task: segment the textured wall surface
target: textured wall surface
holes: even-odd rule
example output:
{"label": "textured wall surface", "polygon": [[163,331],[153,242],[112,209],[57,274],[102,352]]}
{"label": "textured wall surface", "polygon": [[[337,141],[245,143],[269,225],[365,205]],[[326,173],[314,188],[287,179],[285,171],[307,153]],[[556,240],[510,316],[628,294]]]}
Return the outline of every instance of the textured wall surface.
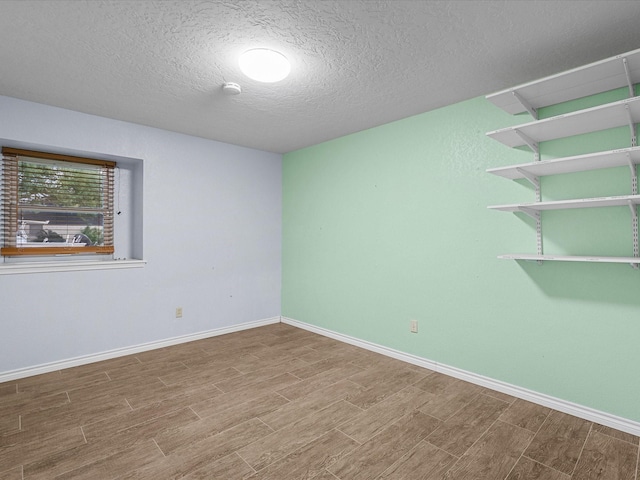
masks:
{"label": "textured wall surface", "polygon": [[[534,193],[526,183],[513,182],[485,173],[486,168],[532,161],[532,153],[508,148],[484,136],[484,132],[527,121],[507,115],[481,97],[285,155],[283,166],[283,298],[282,315],[632,420],[640,421],[640,385],[631,373],[640,362],[640,320],[640,272],[627,265],[508,261],[495,258],[503,253],[536,253],[535,228],[526,216],[488,210],[487,205],[533,201]],[[626,208],[593,209],[542,213],[547,254],[632,255],[630,211]],[[630,170],[624,168],[544,178],[543,191],[548,199],[630,194]],[[544,145],[543,156],[548,157],[629,146],[629,132],[617,130]],[[409,319],[419,320],[419,334],[409,333]]]}
{"label": "textured wall surface", "polygon": [[[48,147],[104,155],[142,159],[144,163],[144,257],[147,262],[145,268],[35,274],[0,275],[1,332],[0,337],[0,373],[207,331],[275,317],[280,314],[281,184],[281,156],[207,140],[0,96],[0,109],[5,120],[0,125],[0,139],[27,143],[46,151]],[[183,307],[183,318],[175,319],[175,307]]]}
{"label": "textured wall surface", "polygon": [[[640,32],[637,28],[640,1],[538,1],[288,0],[149,1],[61,0],[51,1],[7,0],[0,1],[0,94],[274,152],[286,152],[521,83],[640,47]],[[260,84],[243,77],[236,63],[239,53],[260,46],[278,49],[292,61],[292,75],[277,84]],[[240,82],[245,92],[233,98],[222,95],[221,86],[224,81]]]}

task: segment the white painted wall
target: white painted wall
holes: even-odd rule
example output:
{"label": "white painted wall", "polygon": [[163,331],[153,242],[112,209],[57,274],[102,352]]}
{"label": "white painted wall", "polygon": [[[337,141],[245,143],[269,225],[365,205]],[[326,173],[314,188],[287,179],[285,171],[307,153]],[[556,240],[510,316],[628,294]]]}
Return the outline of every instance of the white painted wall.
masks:
{"label": "white painted wall", "polygon": [[[0,140],[52,149],[142,159],[144,167],[144,230],[143,253],[147,266],[135,269],[7,275],[0,275],[0,373],[66,360],[280,316],[281,258],[281,155],[260,151],[0,96]],[[183,307],[184,318],[174,319],[177,306]]]}

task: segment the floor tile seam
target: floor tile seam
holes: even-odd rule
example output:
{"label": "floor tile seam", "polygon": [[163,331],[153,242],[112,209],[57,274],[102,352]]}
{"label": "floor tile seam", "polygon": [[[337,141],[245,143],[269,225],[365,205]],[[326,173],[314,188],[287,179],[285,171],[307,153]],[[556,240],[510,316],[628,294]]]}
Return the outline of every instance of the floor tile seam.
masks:
{"label": "floor tile seam", "polygon": [[421,443],[427,444],[448,455],[456,459],[456,461],[452,463],[445,473],[443,472],[444,475],[456,465],[460,461],[461,457],[448,452],[441,448],[427,441],[425,437],[415,445],[408,450],[408,451],[392,464],[377,476],[375,477],[376,479],[381,478],[388,471],[397,465],[414,450],[418,448]]}
{"label": "floor tile seam", "polygon": [[[517,427],[530,433],[532,433],[531,437],[529,441],[512,467],[504,478],[506,480],[521,460],[523,458],[525,458],[525,453],[528,449],[535,438],[537,433],[519,426],[498,419],[497,421],[501,421],[503,423]],[[538,430],[539,432],[541,425]],[[540,462],[535,462],[538,463]]]}
{"label": "floor tile seam", "polygon": [[[241,449],[237,449],[232,453],[235,453],[243,462],[249,466],[254,473],[254,474],[260,472],[262,469],[256,470],[241,454],[239,451]],[[256,442],[252,442],[248,444],[247,444],[240,448],[244,448]],[[268,465],[262,468],[267,468],[267,466],[269,466]]]}
{"label": "floor tile seam", "polygon": [[[310,413],[283,428],[287,428],[288,426],[292,426],[301,421],[307,418],[312,415],[317,414],[322,411],[326,410],[335,405],[341,402],[345,402],[352,406],[352,404],[343,398],[338,397],[331,400],[335,400],[332,401],[319,410],[310,412]],[[338,424],[333,426],[331,429],[327,430],[327,432],[332,430],[337,429],[345,424],[353,418],[349,418],[344,420]],[[353,405],[353,407],[360,408],[354,405]],[[277,430],[279,431],[283,429]]]}
{"label": "floor tile seam", "polygon": [[186,408],[192,411],[196,416],[196,417],[200,420],[204,419],[193,409],[191,405],[190,405]]}
{"label": "floor tile seam", "polygon": [[[201,419],[196,412],[192,410],[190,406],[176,406],[161,415],[155,416],[146,420],[125,426],[117,430],[111,434],[108,435],[113,436],[122,434],[128,430],[132,429],[149,424],[162,418],[177,412],[181,410],[185,410],[189,409],[195,414],[198,419]],[[81,426],[81,428],[105,421],[104,419],[91,423],[87,423]],[[114,417],[110,417],[106,421],[111,419]],[[128,412],[125,412],[125,416]]]}
{"label": "floor tile seam", "polygon": [[[387,430],[401,421],[407,417],[420,410],[415,409],[410,412],[404,414],[397,418],[392,422],[384,428],[365,440],[366,441],[361,442],[350,436],[339,428],[351,420],[346,420],[334,428],[344,434],[358,443],[362,445],[383,434]],[[414,449],[421,441],[426,441],[429,436],[438,429],[443,422],[440,420],[430,415],[420,411],[420,413],[433,419],[439,423],[435,429],[428,434],[418,440],[416,444],[410,447],[409,450]]]}
{"label": "floor tile seam", "polygon": [[[356,407],[349,403],[344,397],[344,395],[340,396],[336,396],[329,399],[329,403],[324,404],[316,410],[310,409],[307,413],[301,414],[299,413],[300,416],[296,418],[293,422],[284,424],[284,425],[278,428],[273,427],[269,426],[276,432],[295,424],[296,422],[304,419],[341,401],[348,403],[352,406]],[[282,405],[276,409],[263,415],[268,415],[275,412],[281,408],[291,404],[294,404],[299,401],[303,400],[307,396],[294,400],[289,400],[285,397],[277,392],[272,392],[279,395],[283,398],[289,402]],[[256,418],[260,418],[264,422],[261,415]],[[346,422],[338,424],[342,425]]]}
{"label": "floor tile seam", "polygon": [[254,468],[239,454],[237,450],[234,450],[233,452],[226,456],[221,458],[220,460],[221,460],[230,456],[233,455],[237,456],[242,462],[250,468],[253,473],[248,474],[250,475],[246,475],[242,478],[256,474],[258,471]]}
{"label": "floor tile seam", "polygon": [[[255,419],[266,426],[271,432],[258,438],[252,442],[245,445],[249,445],[254,443],[267,436],[277,432],[258,417],[252,417],[244,421],[215,432],[213,434],[205,436],[196,440],[196,443],[210,439],[214,437],[219,436],[226,432],[231,430]],[[180,445],[167,455],[174,455],[176,451],[184,450]],[[199,420],[194,421],[193,423],[201,422],[205,422],[207,417],[205,419]],[[159,434],[157,433],[153,437],[155,441],[155,438]]]}
{"label": "floor tile seam", "polygon": [[[320,477],[320,475],[324,472],[322,471],[326,472],[330,475],[335,479],[338,480],[342,480],[332,472],[326,468],[321,471],[320,470],[319,474],[312,478],[321,478]],[[310,479],[312,480],[314,479]]]}
{"label": "floor tile seam", "polygon": [[[467,402],[458,409],[445,418],[443,419],[438,418],[421,410],[424,406],[424,405],[419,409],[421,412],[426,414],[438,420],[442,423],[446,422],[456,415],[461,411],[472,403],[480,394],[478,391],[468,402]],[[440,394],[432,394],[437,397]],[[425,392],[428,393],[430,392]]]}
{"label": "floor tile seam", "polygon": [[[358,415],[363,412],[366,412],[367,410],[353,403],[348,399],[344,399],[343,397],[342,401],[343,400],[352,406],[359,409],[360,411],[358,414]],[[357,383],[356,385],[358,385]]]}
{"label": "floor tile seam", "polygon": [[[276,433],[274,432],[280,431],[274,429],[261,419],[262,418],[256,417],[252,417],[253,420],[254,418],[256,419],[266,426],[270,431],[271,429],[271,433]],[[245,423],[247,422],[243,422],[240,424]],[[251,420],[251,419],[247,420],[247,421]],[[254,443],[256,442],[252,442],[250,443]],[[231,428],[233,428],[232,426]]]}
{"label": "floor tile seam", "polygon": [[[300,381],[302,381],[307,380],[303,378],[298,376],[293,373],[289,372],[284,372],[296,378]],[[313,377],[308,377],[311,378]],[[273,378],[272,376],[271,378]]]}
{"label": "floor tile seam", "polygon": [[537,432],[535,432],[522,426],[511,423],[501,419],[498,417],[494,423],[502,423],[509,426],[516,427],[517,429],[530,434],[532,435],[530,440],[527,446],[528,447],[533,440],[537,434]]}
{"label": "floor tile seam", "polygon": [[[244,388],[248,388],[254,385],[267,382],[279,376],[288,374],[294,377],[299,380],[303,380],[295,375],[288,372],[282,372],[275,375],[260,379],[254,382],[239,386],[230,390],[225,390],[217,384],[222,383],[227,380],[222,380],[219,382],[213,382],[212,385],[220,390],[224,394],[231,394],[235,391],[241,390]],[[272,391],[277,393],[277,390],[269,390]],[[245,373],[241,375],[246,375]]]}
{"label": "floor tile seam", "polygon": [[543,422],[542,421],[536,432],[534,432],[535,434],[534,438],[538,435],[541,430],[543,426],[547,421],[553,411],[553,409],[549,408],[547,413]]}
{"label": "floor tile seam", "polygon": [[[460,458],[464,457],[469,451],[473,449],[475,445],[483,439],[495,424],[499,421],[497,417],[482,433],[465,451],[461,456],[460,454]],[[523,452],[526,450],[525,448]]]}
{"label": "floor tile seam", "polygon": [[[51,376],[58,375],[58,376],[62,375],[62,370],[60,369],[41,374],[23,378],[17,380],[17,384],[20,384],[22,379],[23,380],[25,381],[31,378],[42,375],[43,376]],[[25,383],[25,382],[21,382],[23,383]]]}
{"label": "floor tile seam", "polygon": [[427,436],[427,438],[425,438],[420,442],[423,442],[432,446],[438,450],[442,452],[455,458],[456,458],[456,461],[452,466],[459,461],[462,457],[461,455],[457,455],[446,450],[434,444],[429,441]]}
{"label": "floor tile seam", "polygon": [[287,401],[287,403],[282,405],[282,406],[278,408],[280,408],[292,402],[292,401],[287,398],[283,395],[281,394],[277,391],[273,391],[271,392],[277,395]]}
{"label": "floor tile seam", "polygon": [[596,430],[596,432],[600,434],[619,441],[622,441],[635,447],[640,447],[639,442],[630,442],[624,439],[611,435],[608,434],[608,433]]}
{"label": "floor tile seam", "polygon": [[583,453],[588,440],[594,430],[594,424],[590,422],[590,425],[589,430],[584,440],[579,453],[573,466],[573,467],[572,471],[570,475],[572,478],[579,463]]}
{"label": "floor tile seam", "polygon": [[526,454],[526,449],[524,454],[521,456],[535,463],[542,465],[555,471],[569,478],[572,478],[572,474],[568,474],[564,472],[553,466],[531,457]]}
{"label": "floor tile seam", "polygon": [[14,470],[19,467],[20,469],[20,471],[21,479],[24,480],[24,467],[22,464],[10,468],[7,470],[0,470],[0,473],[5,473]]}
{"label": "floor tile seam", "polygon": [[[41,431],[34,434],[36,438],[30,438],[27,442],[19,443],[13,443],[4,447],[4,451],[0,450],[0,459],[7,449],[12,448],[16,449],[23,448],[29,445],[36,444],[41,444],[42,442],[46,442],[65,434],[69,431],[76,430],[76,429],[81,430],[81,427],[77,426],[71,426],[49,430]],[[37,438],[41,433],[44,436],[41,438]]]}
{"label": "floor tile seam", "polygon": [[[436,420],[441,423],[441,421],[430,415],[420,410],[420,407],[410,408],[402,413],[402,404],[398,408],[397,415],[391,418],[388,423],[380,427],[381,429],[363,441],[358,443],[364,443],[372,438],[376,436],[387,428],[391,426],[404,417],[415,414],[417,411]],[[351,418],[340,424],[338,428],[340,427],[344,427],[347,422],[357,421],[358,417],[367,413],[370,413],[369,410],[364,410],[358,413]],[[339,430],[343,433],[351,438],[347,433],[342,430]],[[376,405],[380,405],[384,400],[376,404]],[[374,408],[375,406],[370,407]],[[389,411],[387,408],[387,412]]]}
{"label": "floor tile seam", "polygon": [[155,438],[151,438],[152,441],[156,447],[160,452],[165,459],[167,456],[162,450],[157,442]]}
{"label": "floor tile seam", "polygon": [[[359,446],[363,445],[366,441],[365,442],[361,442],[357,440],[348,434],[341,430],[339,426],[332,429],[344,435],[358,444],[358,446]],[[367,441],[369,440],[371,439],[367,439]],[[340,425],[344,425],[344,422],[343,424]]]}
{"label": "floor tile seam", "polygon": [[[381,475],[387,470],[398,463],[400,460],[402,458],[407,454],[416,448],[421,443],[427,440],[425,439],[433,432],[430,432],[430,433],[421,438],[418,438],[416,442],[414,444],[410,444],[406,449],[406,453],[394,462],[389,467],[379,474],[374,478],[379,478],[380,474]],[[458,459],[454,464],[457,463]],[[374,437],[371,438],[375,438],[375,435]]]}
{"label": "floor tile seam", "polygon": [[[64,475],[87,466],[91,465],[91,464],[100,462],[114,455],[111,453],[101,453],[103,454],[98,454],[86,462],[79,465],[75,465],[71,468],[62,472],[57,473],[55,478],[64,478]],[[85,445],[89,445],[84,434],[81,427],[82,434],[85,439]],[[28,465],[41,461],[42,460],[38,460],[34,462],[30,462],[25,465]],[[70,447],[69,449],[66,449],[63,451],[72,450],[77,447]],[[24,464],[23,469],[24,471]]]}
{"label": "floor tile seam", "polygon": [[[231,380],[235,378],[248,375],[252,373],[259,374],[261,370],[266,370],[272,368],[276,368],[282,365],[287,362],[280,362],[275,364],[256,369],[252,369],[249,373],[244,373],[233,366],[226,367],[234,370],[238,372],[237,376],[226,379],[221,380],[217,382],[213,382],[214,384],[221,383]],[[285,370],[268,376],[267,379],[273,378],[273,377],[284,374],[289,372]],[[259,381],[266,380],[264,379],[258,380]]]}
{"label": "floor tile seam", "polygon": [[511,406],[513,403],[514,402],[510,403],[500,399],[484,393],[485,392],[480,391],[478,394],[491,399],[499,401],[509,406]]}
{"label": "floor tile seam", "polygon": [[[503,397],[496,395],[497,396],[492,395],[489,393],[479,392],[483,394],[485,394],[484,395],[494,399],[499,400],[506,403],[510,406],[514,404],[517,399],[516,397],[512,397],[513,399],[511,402],[504,400]],[[501,393],[491,389],[486,389],[490,392],[492,392]]]}
{"label": "floor tile seam", "polygon": [[[52,390],[51,392],[47,392],[45,396],[48,396],[58,394],[65,392],[68,396],[70,391],[72,392],[92,387],[92,386],[103,385],[107,384],[112,381],[107,375],[107,380],[98,381],[94,385],[85,383],[74,385],[69,384],[60,386],[60,390]],[[106,376],[106,372],[100,372],[105,374]]]}
{"label": "floor tile seam", "polygon": [[[208,415],[202,414],[198,414],[192,407],[200,403],[215,399],[216,397],[212,397],[209,399],[199,400],[189,406],[196,414],[201,420],[205,420],[210,418],[214,416],[224,414],[227,410],[238,407],[247,403],[248,403],[256,398],[259,398],[267,394],[272,393],[277,393],[269,391],[270,392],[264,392],[256,397],[252,398],[248,398],[244,401],[241,401],[224,406],[222,408],[214,410],[214,412]],[[220,395],[228,395],[223,393]]]}
{"label": "floor tile seam", "polygon": [[[513,426],[526,431],[533,434],[532,440],[536,436],[540,429],[540,427],[535,431],[522,426],[510,421],[501,418],[502,414],[497,420],[498,420],[503,423],[508,425]],[[506,413],[506,410],[505,412],[502,413]]]}
{"label": "floor tile seam", "polygon": [[[265,465],[261,468],[257,470],[252,466],[250,465],[255,472],[258,473],[269,467],[274,464],[291,456],[295,454],[299,451],[308,446],[308,445],[325,436],[338,428],[334,428],[325,431],[315,436],[311,439],[297,447],[296,449],[274,459],[270,459],[269,463]],[[239,452],[236,449],[236,453],[241,456]],[[247,446],[252,444],[256,442],[252,442],[252,443],[247,445]],[[357,444],[361,445],[360,443]]]}

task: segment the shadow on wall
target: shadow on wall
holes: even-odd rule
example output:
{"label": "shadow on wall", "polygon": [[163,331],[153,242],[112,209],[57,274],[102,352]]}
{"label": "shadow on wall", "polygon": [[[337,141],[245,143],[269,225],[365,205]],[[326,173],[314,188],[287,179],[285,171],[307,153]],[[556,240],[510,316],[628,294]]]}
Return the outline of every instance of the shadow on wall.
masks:
{"label": "shadow on wall", "polygon": [[635,269],[626,264],[589,263],[553,261],[538,262],[518,260],[519,265],[544,293],[550,297],[571,299],[597,303],[621,304],[640,307],[640,269]]}

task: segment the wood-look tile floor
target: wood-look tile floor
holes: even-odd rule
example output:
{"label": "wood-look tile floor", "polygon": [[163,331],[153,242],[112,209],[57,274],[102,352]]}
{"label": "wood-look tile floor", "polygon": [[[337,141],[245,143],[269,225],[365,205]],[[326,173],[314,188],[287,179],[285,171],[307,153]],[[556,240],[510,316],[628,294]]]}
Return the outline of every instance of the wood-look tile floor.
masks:
{"label": "wood-look tile floor", "polygon": [[451,480],[584,480],[640,480],[638,466],[640,438],[283,324],[273,325],[0,384],[0,479],[150,479],[353,480],[358,479]]}

